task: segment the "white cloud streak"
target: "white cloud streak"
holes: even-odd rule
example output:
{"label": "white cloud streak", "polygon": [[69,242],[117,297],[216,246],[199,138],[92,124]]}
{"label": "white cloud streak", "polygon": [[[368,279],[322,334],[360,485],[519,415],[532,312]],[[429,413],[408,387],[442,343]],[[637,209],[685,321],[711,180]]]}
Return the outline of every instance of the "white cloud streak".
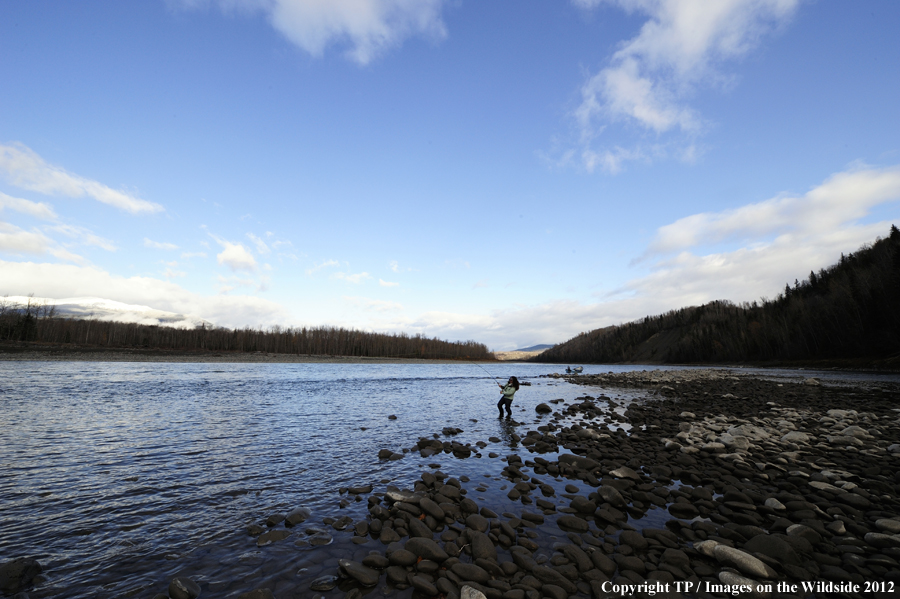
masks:
{"label": "white cloud streak", "polygon": [[333,278],[345,281],[352,284],[360,284],[364,281],[373,278],[368,272],[352,273],[337,272],[332,275]]}
{"label": "white cloud streak", "polygon": [[392,282],[384,281],[383,279],[379,279],[379,285],[383,287],[394,287],[399,286],[399,282]]}
{"label": "white cloud streak", "polygon": [[[321,57],[328,47],[334,45],[348,46],[346,56],[360,65],[366,65],[389,49],[399,46],[407,38],[418,35],[437,41],[446,37],[446,30],[440,14],[446,0],[213,0],[225,11],[241,10],[245,12],[263,11],[274,28],[294,44],[315,57]],[[181,0],[182,6],[190,9],[202,4],[196,0]]]}
{"label": "white cloud streak", "polygon": [[77,198],[86,196],[91,197],[100,202],[134,214],[159,212],[164,208],[158,204],[143,200],[127,192],[115,190],[96,181],[73,174],[60,167],[48,164],[36,153],[22,144],[14,143],[6,145],[0,144],[0,174],[10,183],[20,188],[38,192],[47,195]]}
{"label": "white cloud streak", "polygon": [[44,220],[54,220],[58,217],[51,206],[42,202],[35,202],[10,196],[0,192],[0,210],[8,209],[32,216]]}
{"label": "white cloud streak", "polygon": [[154,249],[167,250],[177,250],[178,246],[174,244],[166,242],[157,242],[145,237],[143,241],[145,247]]}
{"label": "white cloud streak", "polygon": [[337,260],[329,259],[306,270],[306,274],[310,276],[319,270],[326,268],[336,267],[340,265],[340,264]]}

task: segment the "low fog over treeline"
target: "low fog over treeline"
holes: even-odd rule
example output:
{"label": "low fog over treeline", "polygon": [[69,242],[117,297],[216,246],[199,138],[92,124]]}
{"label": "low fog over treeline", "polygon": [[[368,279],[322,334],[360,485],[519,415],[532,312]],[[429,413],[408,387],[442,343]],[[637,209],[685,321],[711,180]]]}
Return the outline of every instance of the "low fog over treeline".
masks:
{"label": "low fog over treeline", "polygon": [[492,359],[493,355],[484,344],[472,341],[452,342],[417,335],[376,333],[332,327],[283,328],[276,326],[264,330],[250,328],[238,329],[204,326],[193,328],[181,328],[121,322],[63,318],[56,313],[55,307],[39,302],[13,302],[0,299],[0,341],[30,342],[111,349],[147,349],[181,351],[234,352],[263,352],[280,354],[418,358],[427,359]]}
{"label": "low fog over treeline", "polygon": [[900,367],[900,231],[892,225],[889,236],[846,256],[842,255],[838,263],[809,275],[804,281],[796,280],[774,299],[737,305],[728,301],[719,300],[697,307],[684,308],[621,325],[583,333],[542,353],[534,361],[564,363],[575,362],[600,363],[665,363],[799,361],[886,361]]}

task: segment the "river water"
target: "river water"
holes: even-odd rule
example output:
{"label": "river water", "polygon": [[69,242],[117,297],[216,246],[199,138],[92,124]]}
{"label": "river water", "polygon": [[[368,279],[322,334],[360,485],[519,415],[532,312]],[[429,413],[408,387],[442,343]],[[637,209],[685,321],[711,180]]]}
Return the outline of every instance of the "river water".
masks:
{"label": "river water", "polygon": [[[534,405],[554,399],[572,400],[601,391],[538,376],[560,370],[560,366],[529,364],[299,364],[95,363],[89,362],[0,362],[0,562],[27,555],[42,563],[45,579],[29,592],[31,597],[150,597],[165,590],[172,577],[186,575],[202,583],[205,596],[233,596],[266,585],[280,597],[313,597],[308,581],[320,573],[334,573],[337,555],[362,555],[381,546],[376,540],[358,547],[350,543],[350,534],[329,530],[335,541],[328,547],[297,546],[293,541],[302,535],[259,549],[245,526],[302,505],[313,510],[308,524],[349,514],[355,521],[365,518],[365,500],[341,507],[340,487],[363,484],[408,486],[436,462],[448,476],[470,476],[479,502],[506,502],[505,481],[498,476],[504,463],[487,455],[527,454],[511,438],[514,431],[523,436],[536,422]],[[462,442],[489,442],[480,456],[463,460],[444,453],[424,459],[413,451],[398,461],[378,461],[378,449],[400,451],[448,426],[464,429],[456,438]],[[498,387],[486,371],[504,381],[511,374],[528,383],[515,396],[514,417],[522,427],[497,418]],[[587,366],[584,373],[633,370],[634,366]],[[626,402],[637,396],[606,390],[612,398]]]}

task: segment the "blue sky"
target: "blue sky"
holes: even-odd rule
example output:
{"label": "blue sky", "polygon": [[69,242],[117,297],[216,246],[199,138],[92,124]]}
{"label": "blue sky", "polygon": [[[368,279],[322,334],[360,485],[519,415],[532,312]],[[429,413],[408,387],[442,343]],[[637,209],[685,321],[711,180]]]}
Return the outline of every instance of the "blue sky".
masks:
{"label": "blue sky", "polygon": [[483,341],[496,350],[565,340],[580,332],[714,299],[748,301],[776,295],[786,283],[829,264],[900,223],[900,4],[888,1],[857,3],[780,0],[598,0],[491,2],[424,0],[147,0],[140,2],[0,2],[0,296],[97,297],[198,316],[226,326],[332,325]]}

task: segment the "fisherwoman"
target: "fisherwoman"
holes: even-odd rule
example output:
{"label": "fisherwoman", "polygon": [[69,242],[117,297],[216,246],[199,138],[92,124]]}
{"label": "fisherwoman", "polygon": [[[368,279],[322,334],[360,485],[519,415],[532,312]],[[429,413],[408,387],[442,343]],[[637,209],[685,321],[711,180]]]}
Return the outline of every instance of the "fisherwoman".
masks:
{"label": "fisherwoman", "polygon": [[511,418],[511,407],[514,395],[520,386],[519,382],[515,376],[511,376],[505,386],[500,384],[498,384],[502,391],[502,396],[498,402],[497,406],[499,410],[499,417],[502,418],[504,405],[507,413],[507,418]]}

